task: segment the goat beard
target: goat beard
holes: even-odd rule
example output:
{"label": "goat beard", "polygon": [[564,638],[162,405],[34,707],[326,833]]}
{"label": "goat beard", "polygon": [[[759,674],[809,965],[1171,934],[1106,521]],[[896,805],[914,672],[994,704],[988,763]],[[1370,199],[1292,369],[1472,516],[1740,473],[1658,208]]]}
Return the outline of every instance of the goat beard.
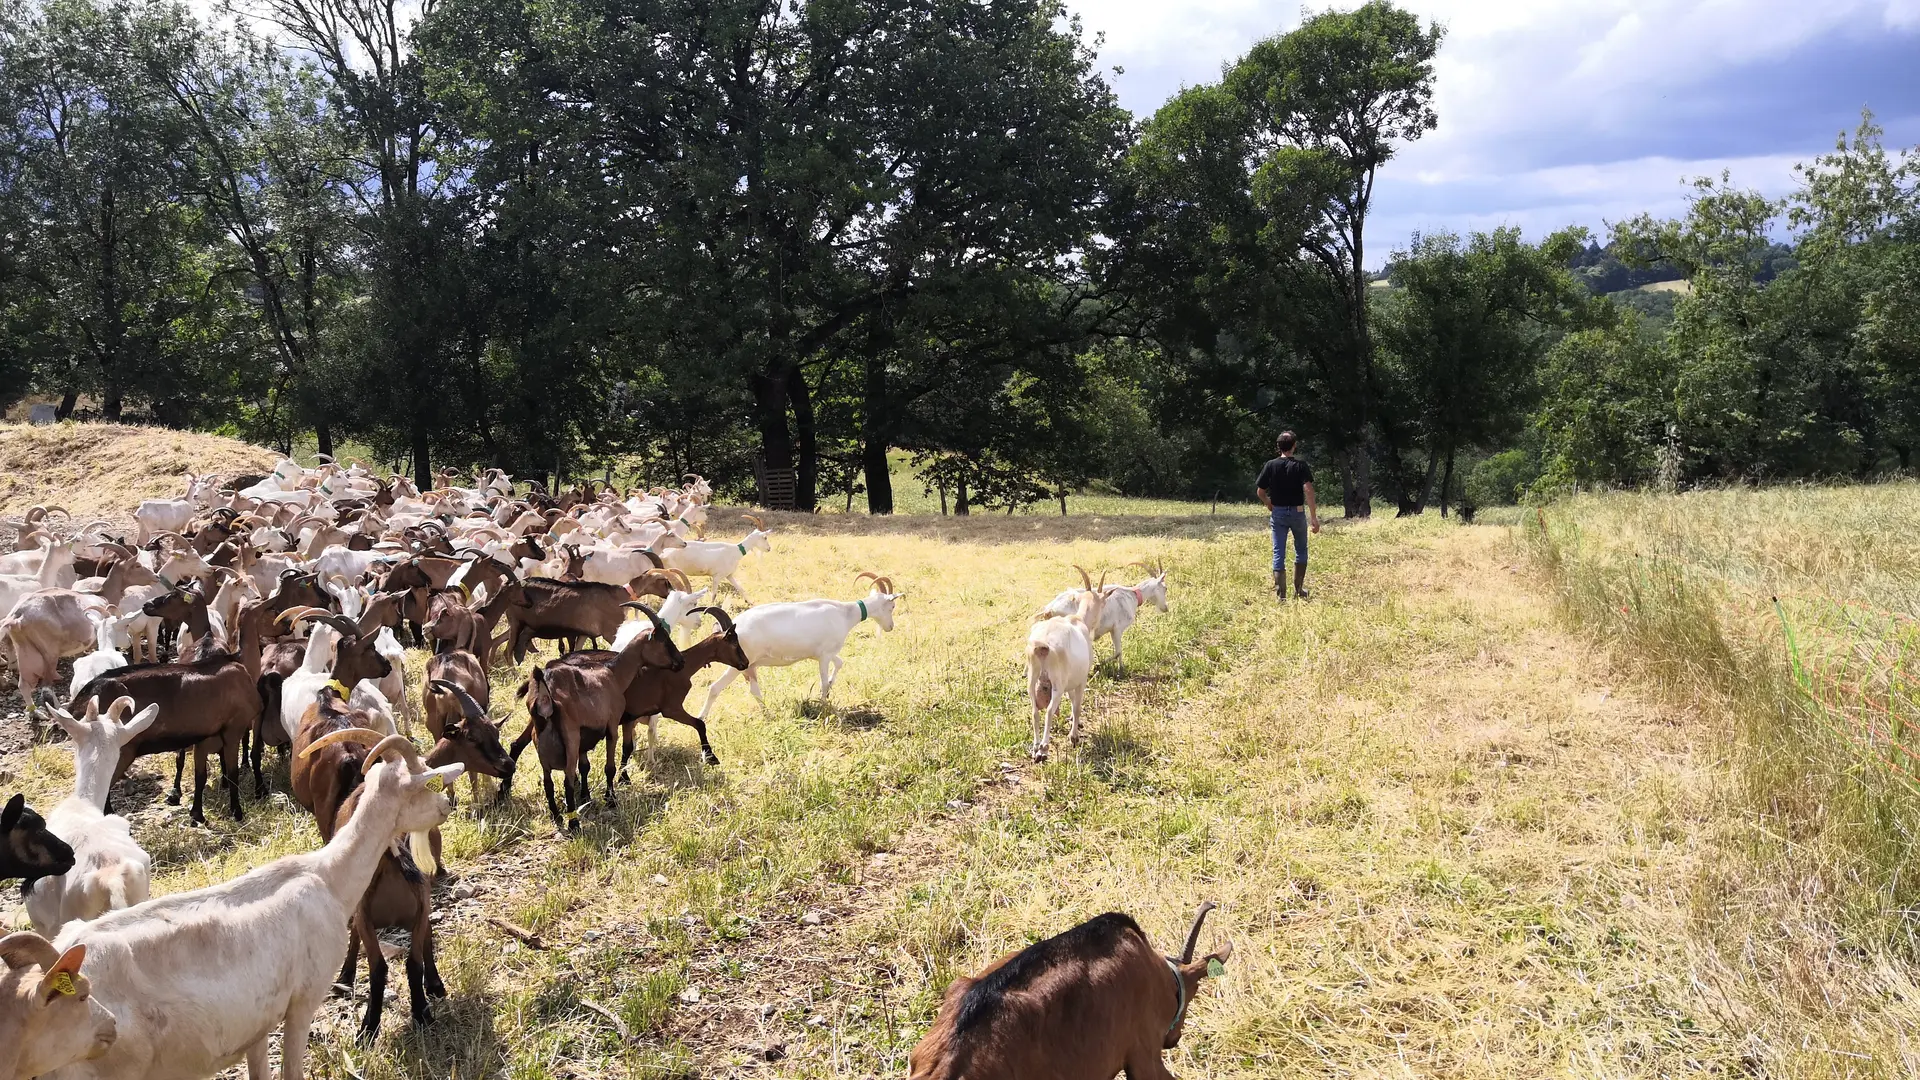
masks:
{"label": "goat beard", "polygon": [[430,878],[438,874],[438,865],[433,856],[430,841],[430,835],[426,830],[408,833],[409,849],[415,864]]}

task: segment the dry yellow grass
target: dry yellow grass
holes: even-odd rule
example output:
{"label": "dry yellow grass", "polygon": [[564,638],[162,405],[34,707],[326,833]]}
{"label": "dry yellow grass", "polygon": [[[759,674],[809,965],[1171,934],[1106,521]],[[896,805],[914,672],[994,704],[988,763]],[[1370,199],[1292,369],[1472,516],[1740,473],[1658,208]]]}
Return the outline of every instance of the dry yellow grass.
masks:
{"label": "dry yellow grass", "polygon": [[231,473],[269,469],[278,456],[267,450],[234,440],[190,432],[123,425],[67,423],[36,427],[17,423],[0,423],[0,516],[16,515],[36,504],[64,506],[72,512],[76,526],[92,518],[130,522],[132,512],[142,499],[176,497],[184,490],[184,474],[189,471]]}
{"label": "dry yellow grass", "polygon": [[[1236,942],[1227,977],[1206,987],[1171,1066],[1186,1077],[1898,1074],[1904,1046],[1871,1047],[1895,1009],[1884,1005],[1857,1039],[1792,1046],[1734,983],[1738,971],[1699,905],[1716,895],[1775,904],[1773,894],[1718,892],[1740,858],[1717,717],[1645,692],[1599,648],[1567,631],[1505,531],[1428,520],[1334,526],[1315,541],[1316,600],[1282,607],[1263,593],[1267,539],[1256,518],[1117,513],[1098,516],[855,519],[773,515],[775,553],[748,559],[742,579],[757,600],[850,594],[854,570],[889,572],[909,593],[895,634],[856,629],[833,710],[804,705],[816,677],[810,664],[770,675],[766,711],[738,686],[719,703],[711,728],[722,767],[702,767],[689,732],[664,723],[662,756],[573,839],[554,835],[530,766],[507,809],[475,821],[465,800],[446,837],[461,894],[442,890],[441,967],[452,993],[435,1029],[413,1031],[401,999],[374,1051],[350,1049],[358,1002],[329,1007],[316,1035],[316,1075],[331,1077],[897,1076],[949,979],[1104,909],[1128,910],[1169,949],[1199,899],[1221,901],[1208,935]],[[1073,579],[1068,563],[1111,568],[1140,558],[1165,559],[1173,574],[1173,611],[1147,613],[1129,642],[1130,671],[1097,676],[1090,738],[1041,767],[1028,764],[1019,647],[1032,611]],[[157,864],[159,893],[219,880],[316,841],[307,815],[275,794],[236,828],[215,802],[205,831],[157,803],[159,762],[148,761],[130,783],[125,803]],[[57,798],[69,772],[63,747],[43,747],[1,764],[36,801]],[[1860,993],[1859,965],[1836,951],[1828,968],[1796,969],[1790,994]],[[496,671],[495,702],[511,736],[525,720],[511,697],[519,672]],[[547,948],[528,949],[500,934],[490,916],[535,930]],[[1894,967],[1872,985],[1897,1002],[1910,991]]]}

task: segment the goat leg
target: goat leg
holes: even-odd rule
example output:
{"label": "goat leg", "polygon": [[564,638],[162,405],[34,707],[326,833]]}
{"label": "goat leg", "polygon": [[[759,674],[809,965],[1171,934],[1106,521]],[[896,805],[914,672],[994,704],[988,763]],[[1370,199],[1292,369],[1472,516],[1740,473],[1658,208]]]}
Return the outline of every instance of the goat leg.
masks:
{"label": "goat leg", "polygon": [[697,733],[705,761],[709,765],[716,765],[720,763],[709,742],[707,727],[703,719],[687,714],[683,703],[670,703],[664,705],[662,714],[682,724],[693,728]]}
{"label": "goat leg", "polygon": [[360,941],[358,930],[350,926],[349,940],[345,959],[340,975],[332,989],[332,996],[350,998],[357,976]]}
{"label": "goat leg", "polygon": [[546,800],[552,819],[557,829],[564,831],[566,827],[557,803],[552,771],[547,769],[543,766],[541,771]]}
{"label": "goat leg", "polygon": [[183,749],[176,753],[176,771],[171,793],[165,800],[168,806],[179,806],[182,799],[182,782],[187,754],[187,750]]}
{"label": "goat leg", "polygon": [[203,800],[208,770],[204,746],[198,744],[193,748],[195,781],[189,821],[203,827],[207,825],[203,808]]}
{"label": "goat leg", "polygon": [[[421,912],[412,935],[412,946],[422,968],[424,990],[427,997],[444,999],[449,995],[437,969],[435,940],[431,917],[431,895],[428,891],[421,906]],[[430,1014],[423,1022],[421,1013],[416,1012],[416,1023],[432,1022]]]}
{"label": "goat leg", "polygon": [[425,963],[417,957],[417,947],[407,958],[405,965],[409,986],[410,1007],[415,1027],[424,1027],[434,1023],[434,1019],[427,997],[425,978]]}
{"label": "goat leg", "polygon": [[[615,783],[615,740],[611,731],[606,739],[604,769],[605,793],[606,805],[610,809],[615,807],[616,803],[614,787]],[[588,763],[583,761],[583,767]]]}
{"label": "goat leg", "polygon": [[363,1047],[372,1045],[378,1036],[383,1010],[389,966],[377,936],[372,933],[370,925],[363,917],[355,917],[356,930],[365,925],[366,951],[368,974],[368,993],[367,1004],[357,1040]]}
{"label": "goat leg", "polygon": [[220,749],[220,761],[222,773],[222,782],[228,793],[231,813],[236,823],[245,822],[241,799],[241,782],[244,747],[244,733],[241,745],[236,747],[231,738],[222,739]]}

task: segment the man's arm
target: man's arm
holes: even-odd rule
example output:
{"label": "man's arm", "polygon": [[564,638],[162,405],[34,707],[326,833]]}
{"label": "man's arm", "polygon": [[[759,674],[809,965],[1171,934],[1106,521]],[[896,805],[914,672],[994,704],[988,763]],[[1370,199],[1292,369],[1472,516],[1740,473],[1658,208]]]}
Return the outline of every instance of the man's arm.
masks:
{"label": "man's arm", "polygon": [[1318,520],[1316,498],[1313,484],[1309,481],[1303,485],[1304,493],[1310,516],[1310,523],[1311,531],[1316,534],[1320,532],[1320,524]]}
{"label": "man's arm", "polygon": [[1264,507],[1265,507],[1271,512],[1273,506],[1270,494],[1265,487],[1256,487],[1256,493],[1257,497]]}

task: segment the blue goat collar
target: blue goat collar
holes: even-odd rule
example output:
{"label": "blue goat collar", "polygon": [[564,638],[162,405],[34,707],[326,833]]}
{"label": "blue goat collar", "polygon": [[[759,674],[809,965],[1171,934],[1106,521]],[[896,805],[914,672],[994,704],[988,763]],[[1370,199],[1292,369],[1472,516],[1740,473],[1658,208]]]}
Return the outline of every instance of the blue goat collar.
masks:
{"label": "blue goat collar", "polygon": [[857,603],[860,613],[860,621],[864,621],[869,617],[867,608],[865,604],[864,600],[858,600]]}
{"label": "blue goat collar", "polygon": [[1177,962],[1170,957],[1164,957],[1175,983],[1178,1006],[1172,1022],[1168,1025],[1167,1032],[1171,1033],[1182,1021],[1188,1001],[1184,983]]}

